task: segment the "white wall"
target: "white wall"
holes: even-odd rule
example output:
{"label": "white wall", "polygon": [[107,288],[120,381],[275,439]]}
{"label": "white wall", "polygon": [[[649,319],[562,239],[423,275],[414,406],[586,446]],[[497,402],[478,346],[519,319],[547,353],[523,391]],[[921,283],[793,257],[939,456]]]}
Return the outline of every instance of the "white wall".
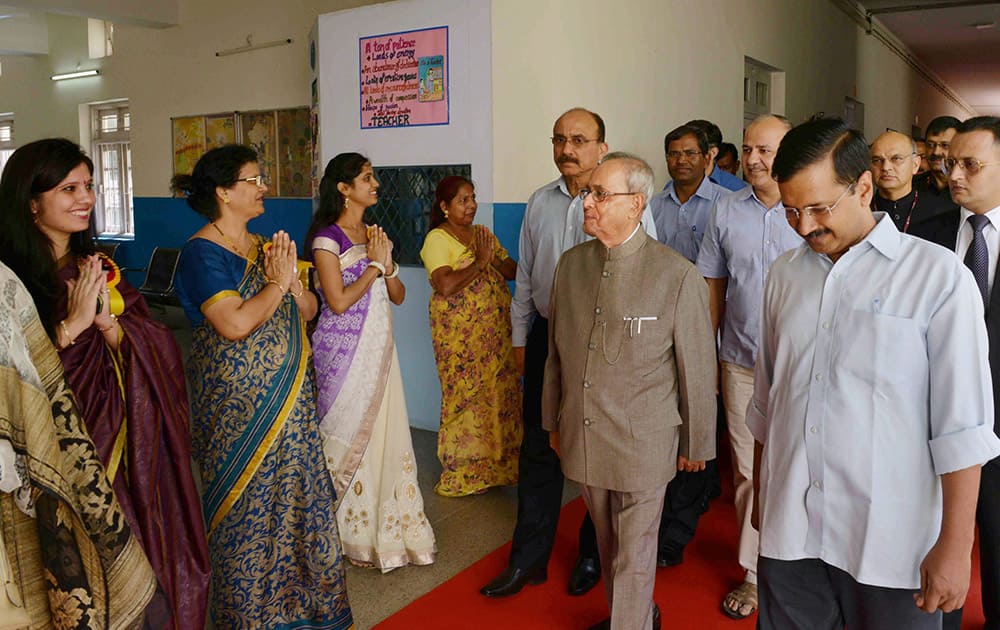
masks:
{"label": "white wall", "polygon": [[[357,151],[369,157],[375,165],[471,164],[479,205],[477,222],[492,227],[493,174],[490,55],[491,32],[489,2],[485,0],[405,0],[324,15],[319,18],[318,53],[320,72],[319,87],[322,165],[341,152]],[[358,37],[448,25],[449,32],[447,67],[450,121],[448,125],[404,128],[361,129],[359,118],[359,80]],[[408,289],[405,303],[394,311],[395,338],[399,352],[411,424],[436,431],[440,418],[440,388],[431,344],[428,306],[431,290],[424,267],[403,267],[400,277]]]}
{"label": "white wall", "polygon": [[[3,57],[3,73],[0,77],[0,111],[14,111],[16,144],[56,135],[79,140],[79,104],[128,97],[131,106],[135,195],[140,196],[169,196],[169,180],[172,174],[170,117],[218,112],[303,106],[309,103],[308,33],[319,14],[372,3],[376,0],[286,0],[280,3],[267,0],[181,0],[181,24],[175,28],[155,29],[115,24],[115,55],[97,60],[88,60],[87,21],[83,18],[50,15],[47,19],[51,52],[47,57]],[[290,37],[295,41],[290,45],[216,58],[215,51],[244,45],[247,33],[259,42]],[[47,78],[53,73],[74,70],[77,66],[102,69],[102,76],[55,83]]]}
{"label": "white wall", "polygon": [[854,97],[866,105],[866,134],[871,136],[888,126],[906,130],[917,113],[923,126],[932,114],[955,113],[957,109],[827,0],[761,0],[738,2],[731,0],[632,0],[613,7],[602,0],[505,0],[493,2],[494,143],[496,200],[524,201],[533,189],[556,175],[547,141],[553,122],[562,111],[577,105],[595,110],[606,119],[610,148],[634,151],[652,163],[660,182],[667,180],[661,140],[667,131],[691,118],[706,118],[719,124],[726,139],[739,144],[742,134],[742,83],[745,55],[785,71],[786,115],[796,124],[816,112],[842,116],[844,96]]}

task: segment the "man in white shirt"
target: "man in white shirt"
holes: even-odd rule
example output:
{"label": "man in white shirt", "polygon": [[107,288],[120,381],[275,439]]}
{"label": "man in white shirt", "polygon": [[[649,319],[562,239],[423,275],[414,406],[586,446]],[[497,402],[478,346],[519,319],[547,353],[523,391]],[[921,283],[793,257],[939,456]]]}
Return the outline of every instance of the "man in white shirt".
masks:
{"label": "man in white shirt", "polygon": [[835,119],[820,119],[796,127],[783,138],[773,166],[788,219],[807,243],[777,259],[765,284],[753,397],[746,421],[756,441],[755,481],[759,486],[760,557],[758,563],[760,629],[906,628],[912,630],[941,629],[941,614],[962,606],[969,586],[976,503],[981,465],[1000,454],[1000,441],[993,431],[993,405],[982,297],[968,269],[952,253],[920,239],[900,233],[885,214],[870,212],[873,187],[868,148],[860,134]]}

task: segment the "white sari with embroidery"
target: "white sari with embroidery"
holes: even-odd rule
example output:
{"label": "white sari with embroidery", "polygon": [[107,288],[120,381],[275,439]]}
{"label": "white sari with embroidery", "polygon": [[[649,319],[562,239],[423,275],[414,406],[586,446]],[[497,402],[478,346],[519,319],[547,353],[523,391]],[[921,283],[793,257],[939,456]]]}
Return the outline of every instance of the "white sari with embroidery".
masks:
{"label": "white sari with embroidery", "polygon": [[[421,565],[433,563],[436,550],[433,532],[423,509],[398,359],[393,339],[391,307],[384,279],[379,278],[357,302],[340,315],[333,312],[323,298],[318,325],[312,337],[318,394],[317,406],[327,466],[333,478],[338,500],[337,517],[344,554],[355,563],[379,567],[384,572],[411,563]],[[368,264],[365,245],[353,245],[339,226],[333,225],[318,232],[311,247],[338,255],[345,287],[358,280]]]}

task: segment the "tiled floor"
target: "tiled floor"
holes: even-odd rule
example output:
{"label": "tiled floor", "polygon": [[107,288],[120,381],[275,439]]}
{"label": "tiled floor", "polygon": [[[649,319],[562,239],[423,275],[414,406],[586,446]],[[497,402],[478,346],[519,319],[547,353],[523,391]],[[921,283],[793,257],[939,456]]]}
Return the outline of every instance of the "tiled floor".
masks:
{"label": "tiled floor", "polygon": [[[385,574],[373,569],[348,566],[348,590],[357,628],[363,630],[370,628],[508,541],[511,535],[516,514],[516,491],[514,487],[492,489],[484,495],[459,498],[447,498],[436,495],[432,490],[441,470],[436,455],[436,433],[413,428],[412,434],[415,453],[418,464],[418,478],[425,504],[425,512],[430,520],[436,536],[438,552],[434,565],[419,567],[409,566]],[[168,325],[174,332],[186,361],[190,351],[191,337],[187,322],[179,308],[154,308],[154,316]],[[568,483],[563,498],[566,502],[577,495],[577,490]],[[478,597],[478,593],[470,592],[469,597]]]}

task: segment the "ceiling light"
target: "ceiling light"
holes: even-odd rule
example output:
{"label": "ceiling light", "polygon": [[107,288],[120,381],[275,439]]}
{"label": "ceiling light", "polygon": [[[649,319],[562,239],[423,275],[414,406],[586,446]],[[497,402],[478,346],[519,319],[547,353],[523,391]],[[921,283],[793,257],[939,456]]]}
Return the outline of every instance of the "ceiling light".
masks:
{"label": "ceiling light", "polygon": [[982,22],[980,23],[976,23],[972,25],[975,29],[980,30],[987,30],[992,29],[996,27],[996,22]]}
{"label": "ceiling light", "polygon": [[55,74],[50,77],[51,80],[56,81],[79,78],[99,75],[101,70],[95,69],[84,70],[61,74]]}

